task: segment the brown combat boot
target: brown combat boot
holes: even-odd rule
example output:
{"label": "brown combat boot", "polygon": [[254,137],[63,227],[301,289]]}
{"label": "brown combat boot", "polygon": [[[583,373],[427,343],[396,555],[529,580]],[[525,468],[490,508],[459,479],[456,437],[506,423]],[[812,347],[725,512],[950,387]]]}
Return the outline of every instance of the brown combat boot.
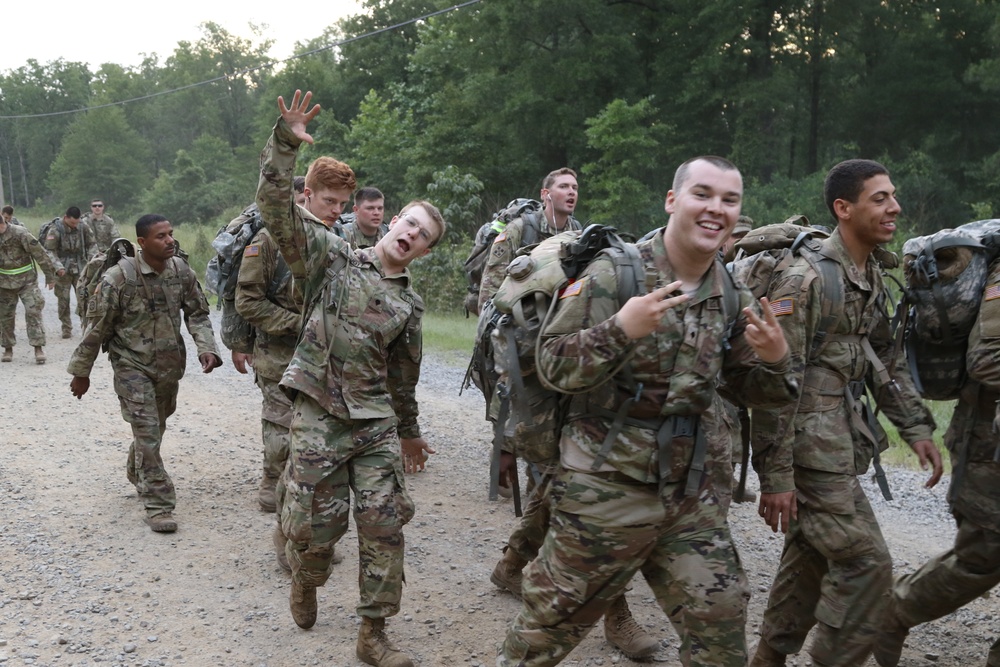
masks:
{"label": "brown combat boot", "polygon": [[46,360],[46,356],[41,346],[34,346],[34,353],[36,364],[45,364]]}
{"label": "brown combat boot", "polygon": [[177,522],[172,516],[171,512],[163,512],[146,518],[146,522],[153,532],[170,533],[177,531]]}
{"label": "brown combat boot", "polygon": [[276,485],[278,481],[276,477],[270,477],[265,473],[262,477],[258,492],[258,501],[261,509],[266,512],[273,513],[276,511]]}
{"label": "brown combat boot", "polygon": [[660,647],[659,642],[643,630],[634,619],[627,604],[624,593],[612,602],[611,607],[605,612],[604,625],[606,640],[614,646],[630,659],[641,661],[654,655]]}
{"label": "brown combat boot", "polygon": [[287,558],[285,547],[287,540],[280,527],[276,525],[272,533],[272,541],[275,549],[277,561],[280,567],[284,570],[290,573],[291,568]]}
{"label": "brown combat boot", "polygon": [[517,598],[521,600],[522,570],[528,563],[513,549],[508,545],[503,548],[503,555],[496,565],[490,577],[491,582],[500,588],[508,591]]}
{"label": "brown combat boot", "polygon": [[385,618],[372,619],[363,616],[357,642],[356,651],[357,658],[367,664],[377,667],[413,667],[413,663],[407,656],[392,645],[386,636],[384,630]]}
{"label": "brown combat boot", "polygon": [[5,347],[2,357],[0,357],[0,361],[5,362],[12,362],[13,352],[12,347]]}
{"label": "brown combat boot", "polygon": [[758,644],[753,657],[748,667],[782,667],[785,665],[786,655],[778,652],[774,649],[762,638]]}
{"label": "brown combat boot", "polygon": [[292,583],[290,597],[290,610],[294,620],[299,627],[305,629],[311,628],[315,623],[317,619],[317,604],[316,587],[312,586],[300,585],[293,578]]}

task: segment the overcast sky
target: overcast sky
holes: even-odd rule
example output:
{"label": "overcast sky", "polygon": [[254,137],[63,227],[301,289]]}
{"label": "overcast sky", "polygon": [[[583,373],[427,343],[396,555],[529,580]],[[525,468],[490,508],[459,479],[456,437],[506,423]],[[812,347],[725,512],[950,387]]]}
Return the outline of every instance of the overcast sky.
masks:
{"label": "overcast sky", "polygon": [[[127,66],[138,65],[146,54],[158,54],[161,63],[171,54],[179,41],[195,42],[202,36],[198,25],[207,21],[215,22],[231,33],[246,38],[252,38],[249,23],[268,25],[265,36],[275,41],[270,53],[272,58],[283,59],[291,55],[296,41],[305,41],[319,36],[327,26],[341,18],[360,12],[357,0],[328,0],[306,4],[260,0],[173,0],[169,2],[142,5],[115,0],[91,0],[82,2],[6,2],[0,13],[0,72],[19,68],[32,58],[43,64],[59,58],[88,63],[92,71],[107,61]],[[278,10],[293,6],[303,7],[301,16]]]}

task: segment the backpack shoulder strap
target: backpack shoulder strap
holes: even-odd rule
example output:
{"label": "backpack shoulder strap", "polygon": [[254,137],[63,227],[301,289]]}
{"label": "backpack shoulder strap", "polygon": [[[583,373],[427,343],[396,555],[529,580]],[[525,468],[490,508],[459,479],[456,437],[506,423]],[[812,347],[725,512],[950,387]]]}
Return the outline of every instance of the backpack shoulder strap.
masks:
{"label": "backpack shoulder strap", "polygon": [[537,211],[526,212],[521,216],[522,228],[521,247],[530,246],[536,244],[539,240],[540,233],[539,216]]}
{"label": "backpack shoulder strap", "polygon": [[[814,279],[820,280],[821,292],[821,316],[806,360],[814,360],[824,350],[829,341],[829,334],[838,324],[843,311],[844,299],[843,285],[837,261],[821,252],[822,244],[816,240],[800,242],[798,238],[793,245],[793,253],[803,257],[813,269]],[[803,288],[808,288],[807,284],[803,282]]]}

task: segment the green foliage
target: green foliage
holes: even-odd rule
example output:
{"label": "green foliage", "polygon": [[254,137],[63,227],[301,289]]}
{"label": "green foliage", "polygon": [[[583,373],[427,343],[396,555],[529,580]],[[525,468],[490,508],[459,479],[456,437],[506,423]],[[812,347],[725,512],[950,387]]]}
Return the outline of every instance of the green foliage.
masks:
{"label": "green foliage", "polygon": [[413,161],[413,145],[416,140],[417,131],[413,123],[412,115],[398,108],[389,100],[383,98],[372,89],[361,103],[359,114],[352,122],[345,138],[348,162],[358,175],[361,182],[379,187],[389,200],[400,201],[411,199],[406,194],[407,173]]}
{"label": "green foliage", "polygon": [[480,194],[484,184],[471,174],[461,174],[455,165],[450,165],[443,170],[434,172],[433,180],[427,187],[427,199],[440,209],[449,227],[445,243],[465,246],[481,225],[479,213],[482,207],[482,200]]}
{"label": "green foliage", "polygon": [[466,244],[442,244],[437,246],[427,255],[414,261],[410,266],[415,291],[423,298],[428,312],[457,314],[463,312],[463,303],[466,292],[466,280],[463,268],[464,262],[471,248],[472,238]]}
{"label": "green foliage", "polygon": [[181,226],[174,225],[174,237],[183,249],[189,256],[188,261],[199,277],[203,281],[208,261],[216,254],[210,243],[215,237],[219,227],[209,223],[203,224],[189,224]]}
{"label": "green foliage", "polygon": [[432,351],[450,365],[464,369],[468,364],[475,341],[477,318],[453,314],[427,313],[424,317],[422,323],[423,342],[425,351]]}
{"label": "green foliage", "polygon": [[754,220],[755,227],[782,222],[792,215],[801,214],[806,215],[811,224],[832,225],[831,215],[823,202],[823,181],[826,173],[818,172],[800,179],[792,179],[782,176],[777,176],[769,183],[750,182],[745,184],[743,212]]}

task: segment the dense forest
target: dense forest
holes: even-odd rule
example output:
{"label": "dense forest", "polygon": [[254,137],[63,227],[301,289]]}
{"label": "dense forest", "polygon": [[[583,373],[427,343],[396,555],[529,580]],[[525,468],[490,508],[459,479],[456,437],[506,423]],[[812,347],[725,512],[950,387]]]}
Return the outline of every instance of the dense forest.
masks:
{"label": "dense forest", "polygon": [[361,184],[381,187],[390,209],[416,196],[440,203],[454,229],[449,241],[462,247],[489,213],[511,198],[536,194],[543,174],[566,165],[581,173],[580,218],[637,233],[664,223],[662,201],[676,166],[689,156],[711,153],[729,157],[741,167],[746,180],[745,212],[759,222],[776,222],[795,212],[826,222],[820,194],[824,170],[845,157],[869,157],[886,162],[899,189],[908,236],[1000,213],[1000,127],[995,116],[1000,85],[1000,6],[992,0],[579,0],[474,0],[455,7],[453,0],[367,0],[362,13],[327,27],[283,63],[270,60],[267,34],[245,41],[208,22],[198,42],[180,42],[164,61],[152,56],[136,68],[104,63],[95,72],[75,61],[29,62],[0,76],[0,199],[51,215],[100,195],[120,219],[155,209],[177,224],[221,222],[254,197],[258,154],[277,115],[275,97],[310,88],[323,108],[304,160],[326,153],[351,163]]}

